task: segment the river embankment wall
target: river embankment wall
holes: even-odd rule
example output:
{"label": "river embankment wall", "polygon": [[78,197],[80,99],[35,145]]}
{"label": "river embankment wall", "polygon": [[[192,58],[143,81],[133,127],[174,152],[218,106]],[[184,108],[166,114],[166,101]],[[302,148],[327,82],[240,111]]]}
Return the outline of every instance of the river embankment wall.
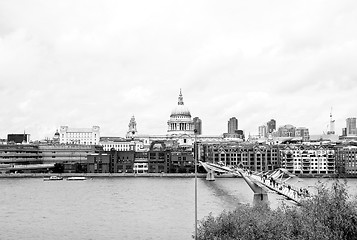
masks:
{"label": "river embankment wall", "polygon": [[[90,178],[99,178],[122,177],[153,177],[176,178],[194,178],[196,174],[192,173],[67,173],[57,174],[51,173],[53,174],[45,173],[20,173],[16,174],[0,174],[0,178],[42,178],[52,176],[54,175],[64,177],[64,178],[69,177],[76,177],[80,176]],[[222,174],[214,177],[218,178],[228,178],[237,177],[230,174]],[[206,173],[198,173],[197,176],[199,178],[206,178]]]}

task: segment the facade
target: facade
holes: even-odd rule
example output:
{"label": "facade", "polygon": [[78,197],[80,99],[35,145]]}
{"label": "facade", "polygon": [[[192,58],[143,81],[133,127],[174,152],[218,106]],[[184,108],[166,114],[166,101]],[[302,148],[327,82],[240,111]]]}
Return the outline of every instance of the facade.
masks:
{"label": "facade", "polygon": [[346,147],[341,147],[337,148],[336,153],[336,167],[337,173],[345,175],[352,175],[356,176],[357,174],[357,147],[355,146],[344,146]]}
{"label": "facade", "polygon": [[91,128],[70,128],[67,126],[61,126],[60,129],[60,143],[63,144],[70,144],[91,145],[97,145],[99,144],[100,136],[100,130],[99,126],[94,126]]}
{"label": "facade", "polygon": [[117,151],[133,151],[138,150],[143,146],[139,144],[138,144],[134,141],[127,139],[112,137],[114,138],[108,137],[102,137],[99,142],[99,145],[102,146],[104,151],[110,151],[113,149]]}
{"label": "facade", "polygon": [[170,116],[170,120],[167,122],[168,126],[168,131],[166,132],[170,135],[179,135],[184,134],[193,135],[194,133],[194,127],[190,112],[184,105],[183,98],[181,90],[178,99],[178,104],[172,111]]}
{"label": "facade", "polygon": [[357,135],[356,120],[356,118],[347,118],[346,121],[346,132],[347,136],[352,136],[350,135],[354,136]]}
{"label": "facade", "polygon": [[290,172],[296,174],[335,174],[335,151],[332,147],[324,146],[317,146],[295,145],[287,145],[280,148],[280,157],[281,167],[286,169]]}
{"label": "facade", "polygon": [[268,171],[273,170],[279,167],[279,161],[278,146],[251,144],[245,144],[219,143],[217,144],[200,144],[200,159],[204,161],[215,163],[222,163],[227,166],[232,167],[238,167],[251,170],[252,171]]}
{"label": "facade", "polygon": [[48,164],[44,163],[38,145],[22,144],[0,144],[0,173],[10,173],[14,172],[23,173],[28,173],[47,172],[54,167],[54,164]]}
{"label": "facade", "polygon": [[148,172],[151,173],[167,173],[169,168],[170,158],[170,153],[167,149],[165,143],[162,141],[156,141],[151,144],[150,149],[148,152]]}
{"label": "facade", "polygon": [[85,164],[87,161],[87,156],[92,154],[99,153],[103,151],[102,147],[98,146],[82,145],[77,145],[71,144],[67,145],[61,144],[39,144],[38,147],[40,153],[40,157],[44,163],[72,163],[76,163]]}
{"label": "facade", "polygon": [[87,157],[88,155],[101,153],[103,150],[101,146],[87,145],[65,144],[41,144],[38,145],[40,157],[45,164],[51,164],[56,166],[56,164],[63,166],[63,172],[67,173],[82,172],[87,172]]}
{"label": "facade", "polygon": [[347,128],[342,128],[342,136],[347,136]]}
{"label": "facade", "polygon": [[112,170],[110,171],[117,173],[133,173],[135,157],[135,151],[111,151],[112,166]]}
{"label": "facade", "polygon": [[22,144],[29,144],[30,142],[30,134],[26,134],[25,133],[21,134],[8,134],[7,137],[7,142],[11,143]]}
{"label": "facade", "polygon": [[267,123],[267,132],[268,134],[273,133],[276,129],[276,121],[273,119],[272,119],[268,122]]}
{"label": "facade", "polygon": [[198,130],[197,131],[197,135],[201,135],[202,133],[202,120],[200,118],[196,117],[193,118],[194,129]]}
{"label": "facade", "polygon": [[7,144],[3,144],[1,145],[0,146],[0,165],[2,164],[23,165],[36,164],[40,164],[43,162],[40,156],[38,146],[34,145],[27,145]]}
{"label": "facade", "polygon": [[227,127],[228,125],[228,134],[233,134],[237,131],[235,130],[238,130],[238,119],[234,117],[231,117],[228,122]]}
{"label": "facade", "polygon": [[296,129],[294,126],[290,125],[285,125],[281,127],[279,127],[278,132],[278,136],[281,137],[295,137],[295,133]]}
{"label": "facade", "polygon": [[194,166],[194,159],[193,152],[191,151],[181,151],[177,149],[178,150],[172,150],[170,153],[170,159],[168,172],[171,173],[191,173],[195,171]]}
{"label": "facade", "polygon": [[262,125],[258,127],[259,136],[262,137],[267,137],[267,127],[268,126]]}
{"label": "facade", "polygon": [[87,173],[110,173],[111,167],[111,158],[110,154],[106,153],[94,153],[96,154],[91,154],[87,156]]}
{"label": "facade", "polygon": [[149,170],[148,163],[148,152],[146,151],[138,151],[140,152],[135,152],[134,157],[134,159],[133,172],[138,174],[143,173],[148,173],[148,168]]}
{"label": "facade", "polygon": [[298,127],[300,128],[296,128],[295,131],[295,137],[301,137],[303,141],[308,141],[310,139],[309,130],[307,128],[303,127]]}

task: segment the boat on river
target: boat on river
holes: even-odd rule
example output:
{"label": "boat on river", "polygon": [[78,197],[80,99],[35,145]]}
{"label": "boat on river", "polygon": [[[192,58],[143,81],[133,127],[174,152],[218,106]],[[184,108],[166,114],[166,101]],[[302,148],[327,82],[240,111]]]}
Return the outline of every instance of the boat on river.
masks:
{"label": "boat on river", "polygon": [[70,181],[81,181],[86,180],[86,177],[76,176],[78,177],[68,177],[67,180]]}
{"label": "boat on river", "polygon": [[63,180],[63,177],[59,176],[49,176],[51,177],[46,177],[42,180],[47,181],[54,181]]}

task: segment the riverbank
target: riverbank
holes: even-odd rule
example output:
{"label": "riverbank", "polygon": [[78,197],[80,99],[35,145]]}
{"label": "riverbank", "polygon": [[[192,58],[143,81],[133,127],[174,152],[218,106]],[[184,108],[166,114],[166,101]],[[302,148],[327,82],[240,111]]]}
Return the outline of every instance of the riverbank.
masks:
{"label": "riverbank", "polygon": [[[65,173],[59,174],[51,173],[53,174],[47,173],[19,173],[15,174],[0,174],[0,178],[42,178],[52,176],[54,175],[64,177],[62,178],[71,177],[77,177],[98,178],[122,177],[154,177],[177,178],[194,178],[196,174],[192,173]],[[217,178],[230,178],[237,177],[230,174],[222,174],[214,176]],[[199,178],[206,178],[206,173],[198,173],[197,176]]]}

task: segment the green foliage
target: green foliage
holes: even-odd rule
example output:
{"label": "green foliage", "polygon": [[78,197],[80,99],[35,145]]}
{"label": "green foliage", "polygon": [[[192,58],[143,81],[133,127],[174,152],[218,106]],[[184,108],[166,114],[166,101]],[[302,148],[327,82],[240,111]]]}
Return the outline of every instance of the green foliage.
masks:
{"label": "green foliage", "polygon": [[232,212],[224,212],[214,218],[211,214],[199,223],[197,239],[210,239],[214,240],[223,239],[227,240],[232,239],[243,239],[247,240],[252,239],[257,240],[261,239],[268,240],[278,239],[295,240],[325,240],[329,239],[334,240],[357,240],[357,206],[355,201],[351,201],[347,192],[346,182],[341,182],[337,180],[333,182],[331,187],[327,187],[325,183],[317,185],[317,194],[308,199],[302,201],[300,205],[291,207],[283,206],[274,210],[263,204],[252,207],[248,205],[240,205],[237,209]]}

